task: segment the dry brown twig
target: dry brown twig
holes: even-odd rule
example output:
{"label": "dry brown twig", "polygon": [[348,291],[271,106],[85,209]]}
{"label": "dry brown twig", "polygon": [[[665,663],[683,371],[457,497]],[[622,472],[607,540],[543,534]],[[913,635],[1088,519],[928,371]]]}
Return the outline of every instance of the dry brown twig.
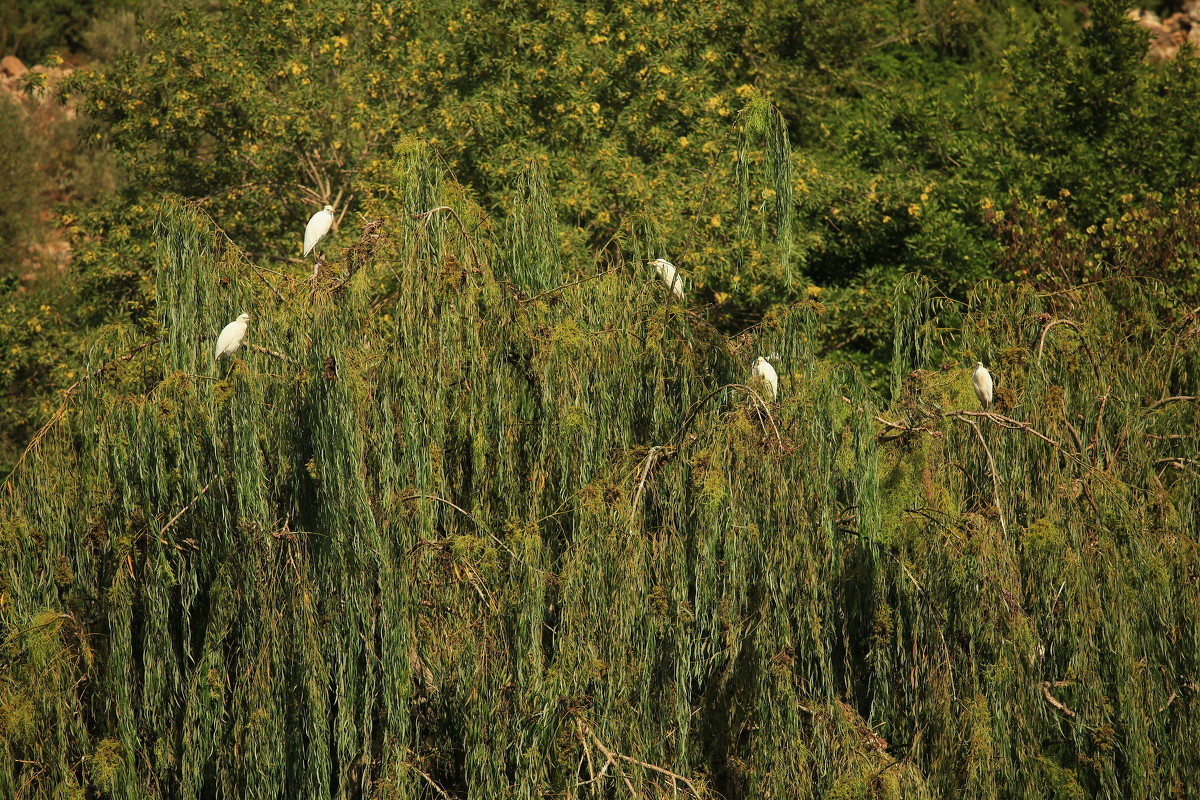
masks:
{"label": "dry brown twig", "polygon": [[547,295],[597,279],[602,278],[615,272],[618,269],[614,267],[606,271],[577,280],[542,292],[529,298],[519,299],[518,302],[522,304],[527,304]]}
{"label": "dry brown twig", "polygon": [[987,444],[977,423],[961,416],[954,417],[971,426],[987,456],[989,467],[993,481],[993,500],[999,516],[1003,533],[1007,537],[1007,527],[1000,499],[999,486],[1000,480],[993,456]]}
{"label": "dry brown twig", "polygon": [[198,494],[160,529],[158,537],[161,544],[168,544],[164,538],[165,532],[187,512],[209,489],[215,481],[217,477],[214,477],[200,490]]}
{"label": "dry brown twig", "polygon": [[54,425],[64,417],[71,401],[79,392],[84,384],[101,375],[110,368],[120,363],[128,362],[137,354],[161,341],[161,335],[136,346],[121,356],[107,362],[78,380],[64,391],[64,400],[48,421],[36,432],[14,465],[4,483],[4,487],[11,493],[11,480],[28,456],[40,443]]}
{"label": "dry brown twig", "polygon": [[414,764],[408,765],[423,778],[430,786],[434,788],[440,796],[446,800],[452,800],[451,796],[429,775]]}
{"label": "dry brown twig", "polygon": [[628,524],[629,533],[633,534],[633,527],[642,494],[644,490],[647,478],[651,468],[659,453],[663,449],[662,446],[652,446],[647,456],[633,501]]}
{"label": "dry brown twig", "polygon": [[1176,402],[1184,402],[1200,400],[1200,397],[1196,396],[1187,396],[1181,395],[1163,398],[1147,406],[1147,410],[1155,410],[1169,403]]}
{"label": "dry brown twig", "polygon": [[[602,768],[601,773],[611,763],[616,769],[616,762],[619,760],[639,766],[670,778],[677,782],[683,784],[696,798],[701,796],[693,783],[686,777],[670,770],[611,750],[604,745],[595,732],[586,726],[578,717],[576,720],[582,740],[587,734],[591,737],[596,746],[605,756],[608,761]],[[637,797],[638,793],[624,771],[617,769],[618,773],[633,796]]]}
{"label": "dry brown twig", "polygon": [[766,402],[761,396],[755,388],[741,384],[731,384],[729,388],[738,388],[750,395],[753,400],[755,400],[767,417],[775,434],[779,446],[781,450],[785,449],[779,430]]}
{"label": "dry brown twig", "polygon": [[1044,697],[1050,705],[1068,717],[1074,718],[1077,715],[1072,710],[1063,703],[1051,695],[1050,690],[1052,686],[1064,686],[1069,684],[1061,681],[1053,683],[1044,680],[1041,685],[1041,689]]}
{"label": "dry brown twig", "polygon": [[976,411],[959,410],[950,412],[944,412],[943,416],[960,418],[967,417],[974,417],[985,418],[1002,427],[1013,430],[1021,430],[1029,433],[1045,441],[1056,448],[1061,447],[1059,443],[1041,433],[1032,427],[1032,424],[1026,421],[1017,420],[991,411]]}
{"label": "dry brown twig", "polygon": [[[298,183],[296,185],[309,201],[316,205],[331,205],[340,210],[335,222],[339,226],[353,195],[346,196],[344,187],[339,187],[336,194],[333,194],[332,183],[327,176],[326,167],[331,166],[341,170],[341,162],[325,160],[319,152],[314,150],[301,156],[300,160],[302,168],[311,182],[311,187]],[[343,206],[343,198],[347,200]]]}
{"label": "dry brown twig", "polygon": [[1093,438],[1091,446],[1093,450],[1093,465],[1098,467],[1100,454],[1099,451],[1099,440],[1101,423],[1105,409],[1111,393],[1112,388],[1110,384],[1101,399],[1099,409],[1095,423]]}
{"label": "dry brown twig", "polygon": [[448,211],[455,219],[463,236],[466,240],[470,248],[476,267],[482,267],[483,265],[478,253],[473,237],[466,231],[465,226],[461,218],[455,210],[449,206],[439,206],[428,211],[409,215],[412,219],[426,222],[434,213],[442,211]]}
{"label": "dry brown twig", "polygon": [[878,415],[872,415],[876,421],[884,425],[885,429],[899,431],[895,436],[886,436],[881,432],[879,436],[879,441],[889,441],[902,438],[917,433],[926,433],[936,438],[941,438],[942,432],[924,425],[918,426],[910,425],[906,420],[890,421]]}
{"label": "dry brown twig", "polygon": [[1056,318],[1051,320],[1044,326],[1040,336],[1037,351],[1037,358],[1040,368],[1047,334],[1050,330],[1057,325],[1063,324],[1072,327],[1078,332],[1081,328],[1080,324],[1072,320],[1060,318]]}
{"label": "dry brown twig", "polygon": [[288,363],[299,364],[300,362],[282,354],[259,345],[249,343],[244,346],[251,351],[260,353]]}

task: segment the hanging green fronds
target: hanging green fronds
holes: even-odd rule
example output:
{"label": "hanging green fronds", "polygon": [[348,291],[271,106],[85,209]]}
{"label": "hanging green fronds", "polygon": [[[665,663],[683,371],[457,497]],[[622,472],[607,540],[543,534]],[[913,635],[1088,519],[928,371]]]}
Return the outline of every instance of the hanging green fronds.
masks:
{"label": "hanging green fronds", "polygon": [[[1166,298],[1129,284],[1116,304],[1093,287],[1054,297],[982,287],[964,308],[944,309],[934,286],[912,278],[895,297],[894,399],[883,404],[855,374],[812,357],[813,302],[803,303],[728,342],[684,304],[668,303],[646,265],[579,265],[592,279],[526,296],[491,274],[492,258],[517,270],[520,246],[549,247],[539,222],[505,221],[496,246],[478,211],[420,145],[402,151],[358,244],[314,281],[267,282],[194,206],[168,201],[159,222],[159,341],[98,343],[96,352],[142,350],[87,381],[0,494],[0,795],[20,800],[72,797],[168,798],[769,797],[1164,797],[1200,773],[1200,713],[1189,686],[1200,667],[1198,343]],[[253,315],[246,346],[216,367],[208,338],[241,309]],[[755,356],[779,353],[780,399],[766,403],[746,381]],[[997,377],[995,406],[981,410],[970,387],[970,365],[983,358]],[[520,260],[524,286],[545,286],[549,261]],[[1136,311],[1146,324],[1130,337],[1118,319]]]}

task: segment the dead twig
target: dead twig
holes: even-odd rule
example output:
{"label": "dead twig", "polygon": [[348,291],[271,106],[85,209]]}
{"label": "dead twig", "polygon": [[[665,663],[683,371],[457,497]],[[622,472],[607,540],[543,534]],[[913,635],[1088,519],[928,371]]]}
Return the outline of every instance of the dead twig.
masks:
{"label": "dead twig", "polygon": [[1200,464],[1200,461],[1181,457],[1174,457],[1172,458],[1164,458],[1158,459],[1153,462],[1153,466],[1157,467],[1161,465],[1173,467],[1178,470],[1182,470],[1186,465],[1193,464]]}
{"label": "dead twig", "polygon": [[1099,409],[1095,423],[1093,438],[1091,446],[1093,450],[1093,466],[1098,467],[1099,461],[1099,439],[1101,423],[1105,408],[1111,393],[1112,386],[1109,385],[1101,399]]}
{"label": "dead twig", "polygon": [[476,267],[482,267],[483,265],[478,253],[473,237],[466,231],[465,226],[461,218],[455,210],[449,206],[439,206],[428,211],[410,215],[411,219],[426,221],[435,213],[441,211],[447,211],[453,216],[457,223],[463,236],[466,240],[470,248]]}
{"label": "dead twig", "polygon": [[923,425],[914,427],[905,420],[890,421],[878,415],[873,415],[873,419],[883,425],[885,430],[897,430],[897,434],[893,436],[885,436],[882,431],[877,438],[881,442],[904,438],[917,433],[926,433],[936,438],[941,438],[942,433],[935,429]]}
{"label": "dead twig", "polygon": [[[616,757],[599,739],[594,732],[587,730],[591,735],[592,739],[611,764],[616,768]],[[618,773],[621,777],[633,797],[637,797],[638,794],[628,776],[621,770],[617,769]],[[579,725],[584,726],[580,720]]]}
{"label": "dead twig", "polygon": [[971,426],[986,454],[993,481],[993,501],[998,513],[1004,535],[1007,536],[1007,528],[1003,510],[1000,499],[999,486],[1000,480],[993,456],[985,441],[980,428],[976,422],[954,414],[948,414]]}
{"label": "dead twig", "polygon": [[748,394],[754,400],[758,403],[771,425],[776,437],[780,449],[785,450],[784,445],[778,428],[766,402],[761,396],[755,388],[741,384],[731,384],[729,388],[739,388]]}
{"label": "dead twig", "polygon": [[411,768],[421,776],[440,796],[446,800],[452,800],[451,796],[429,775],[413,764],[410,764]]}
{"label": "dead twig", "polygon": [[166,531],[188,511],[210,488],[217,478],[213,477],[199,492],[196,496],[162,527],[159,532],[158,537],[161,544],[167,544],[166,540],[163,538]]}
{"label": "dead twig", "polygon": [[[594,783],[598,778],[595,771],[590,747],[588,745],[584,731],[582,722],[576,718],[577,729],[587,762],[589,773],[589,780],[587,783],[592,784],[591,788],[591,792],[594,798],[597,790]],[[605,769],[607,767],[610,762],[606,762]]]}
{"label": "dead twig", "polygon": [[252,351],[260,353],[288,363],[299,364],[300,362],[282,354],[259,345],[251,344],[244,345]]}
{"label": "dead twig", "polygon": [[642,494],[644,490],[647,478],[650,470],[660,451],[663,449],[661,445],[651,447],[645,462],[639,482],[633,500],[628,525],[629,533],[633,534],[633,527]]}
{"label": "dead twig", "polygon": [[[1077,715],[1072,710],[1063,703],[1051,695],[1050,690],[1052,686],[1051,682],[1046,681],[1041,683],[1041,687],[1042,693],[1046,701],[1053,707],[1068,717],[1073,718]],[[1056,682],[1052,685],[1058,686],[1066,685],[1066,682]]]}
{"label": "dead twig", "polygon": [[739,389],[747,393],[763,408],[774,430],[780,449],[784,449],[782,438],[766,403],[754,388],[741,384],[729,384],[712,390],[693,404],[675,436],[674,441],[681,442],[688,427],[699,411],[703,404],[720,392],[726,389]]}
{"label": "dead twig", "polygon": [[613,274],[618,269],[614,267],[603,272],[593,275],[547,290],[528,298],[517,300],[521,304],[526,304],[545,296],[553,293]]}
{"label": "dead twig", "polygon": [[1033,428],[1031,423],[1015,419],[990,411],[976,411],[959,410],[950,412],[945,412],[942,416],[959,418],[972,417],[985,418],[1000,426],[1008,429],[1025,431],[1045,441],[1056,448],[1060,448],[1060,444]]}
{"label": "dead twig", "polygon": [[[677,782],[682,784],[696,797],[700,797],[700,793],[689,779],[682,775],[664,768],[611,750],[604,745],[595,732],[590,730],[581,720],[576,719],[581,731],[589,734],[600,751],[615,765],[616,760],[624,761],[650,770],[670,778]],[[638,794],[625,772],[618,770],[621,776],[630,792],[636,797]]]}
{"label": "dead twig", "polygon": [[1040,368],[1047,334],[1054,326],[1062,324],[1073,328],[1078,332],[1082,326],[1078,323],[1068,319],[1057,318],[1051,320],[1044,326],[1040,336],[1037,351],[1037,359]]}
{"label": "dead twig", "polygon": [[1155,410],[1171,402],[1178,402],[1195,401],[1200,400],[1200,397],[1196,396],[1172,396],[1170,397],[1166,397],[1147,406],[1147,410]]}
{"label": "dead twig", "polygon": [[11,492],[11,481],[28,456],[40,443],[54,425],[64,417],[71,401],[79,392],[84,384],[118,364],[130,361],[135,355],[162,341],[161,335],[136,346],[122,355],[107,362],[78,380],[64,391],[64,400],[48,421],[36,432],[14,465],[4,483],[4,488]]}

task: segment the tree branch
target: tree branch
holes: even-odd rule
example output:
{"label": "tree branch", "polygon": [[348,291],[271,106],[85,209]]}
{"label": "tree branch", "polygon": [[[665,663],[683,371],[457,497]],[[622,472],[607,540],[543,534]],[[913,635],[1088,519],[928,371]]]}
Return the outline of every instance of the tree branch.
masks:
{"label": "tree branch", "polygon": [[[1041,689],[1044,697],[1050,705],[1068,717],[1074,718],[1077,715],[1071,709],[1051,695],[1050,690],[1051,686],[1051,682],[1042,682]],[[1057,685],[1063,685],[1060,681]]]}
{"label": "tree branch", "polygon": [[163,537],[166,531],[188,511],[209,489],[216,479],[216,476],[202,488],[198,494],[160,529],[158,536],[160,543],[165,545],[167,542]]}
{"label": "tree branch", "polygon": [[1195,401],[1200,400],[1200,397],[1196,396],[1173,396],[1169,397],[1166,397],[1147,406],[1147,410],[1154,410],[1167,404],[1173,402],[1178,402]]}
{"label": "tree branch", "polygon": [[1000,499],[999,488],[1000,481],[993,456],[984,439],[978,424],[971,420],[952,414],[956,418],[972,427],[978,439],[986,454],[993,481],[993,500],[999,516],[1003,532],[1007,537],[1007,527]]}

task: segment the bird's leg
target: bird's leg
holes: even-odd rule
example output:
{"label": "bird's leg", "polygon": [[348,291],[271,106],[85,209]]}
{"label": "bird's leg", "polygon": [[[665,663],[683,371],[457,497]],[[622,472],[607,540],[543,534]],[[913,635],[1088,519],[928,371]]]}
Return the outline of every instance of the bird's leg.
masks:
{"label": "bird's leg", "polygon": [[323,260],[319,254],[314,254],[314,267],[313,272],[309,279],[311,283],[315,284],[318,278],[319,270],[322,265]]}

